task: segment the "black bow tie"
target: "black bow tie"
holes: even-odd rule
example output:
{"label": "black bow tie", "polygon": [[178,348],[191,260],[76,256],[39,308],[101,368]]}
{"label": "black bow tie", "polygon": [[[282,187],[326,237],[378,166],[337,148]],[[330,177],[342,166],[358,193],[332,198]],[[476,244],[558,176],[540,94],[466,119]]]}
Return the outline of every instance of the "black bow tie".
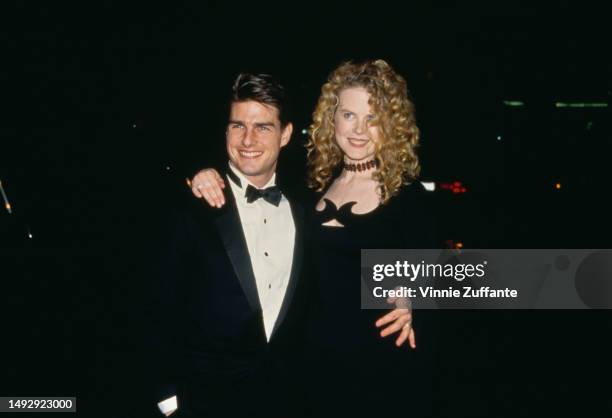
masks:
{"label": "black bow tie", "polygon": [[275,206],[278,206],[281,200],[282,195],[280,189],[276,186],[272,186],[265,189],[257,189],[251,185],[247,185],[245,196],[247,200],[247,203],[251,203],[255,201],[260,198],[262,198],[269,203]]}

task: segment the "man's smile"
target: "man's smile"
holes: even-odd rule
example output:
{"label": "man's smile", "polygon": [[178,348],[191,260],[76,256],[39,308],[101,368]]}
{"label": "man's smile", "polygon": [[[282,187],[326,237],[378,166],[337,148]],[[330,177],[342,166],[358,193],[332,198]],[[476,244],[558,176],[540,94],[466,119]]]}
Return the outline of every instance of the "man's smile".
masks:
{"label": "man's smile", "polygon": [[263,151],[246,151],[240,150],[239,153],[242,158],[253,159],[258,157],[262,155],[263,153]]}

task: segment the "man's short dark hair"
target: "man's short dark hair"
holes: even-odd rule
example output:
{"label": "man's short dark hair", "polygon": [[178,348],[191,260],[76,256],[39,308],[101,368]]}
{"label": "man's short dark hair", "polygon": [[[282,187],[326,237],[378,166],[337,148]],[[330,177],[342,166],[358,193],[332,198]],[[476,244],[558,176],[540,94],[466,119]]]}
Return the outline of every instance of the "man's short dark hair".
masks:
{"label": "man's short dark hair", "polygon": [[269,74],[262,74],[240,73],[236,79],[232,88],[232,93],[230,103],[241,102],[252,100],[264,104],[276,107],[278,111],[279,120],[283,129],[290,121],[288,103],[285,88]]}

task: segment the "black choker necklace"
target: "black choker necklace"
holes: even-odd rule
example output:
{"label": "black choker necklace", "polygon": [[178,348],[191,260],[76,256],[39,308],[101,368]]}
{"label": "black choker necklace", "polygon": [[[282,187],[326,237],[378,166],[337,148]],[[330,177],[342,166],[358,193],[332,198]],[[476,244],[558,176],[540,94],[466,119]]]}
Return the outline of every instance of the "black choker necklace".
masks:
{"label": "black choker necklace", "polygon": [[348,163],[344,163],[344,170],[355,172],[360,172],[365,171],[372,168],[378,168],[379,164],[377,160],[374,159],[363,163],[358,163],[354,164]]}

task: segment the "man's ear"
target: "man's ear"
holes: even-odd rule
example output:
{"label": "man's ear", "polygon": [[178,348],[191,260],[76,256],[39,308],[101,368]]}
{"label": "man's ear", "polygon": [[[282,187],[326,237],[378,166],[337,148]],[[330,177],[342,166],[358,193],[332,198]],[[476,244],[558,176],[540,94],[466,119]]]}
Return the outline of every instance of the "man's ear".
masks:
{"label": "man's ear", "polygon": [[292,134],[293,128],[293,126],[291,122],[289,122],[282,131],[281,136],[281,147],[283,147],[289,143]]}

